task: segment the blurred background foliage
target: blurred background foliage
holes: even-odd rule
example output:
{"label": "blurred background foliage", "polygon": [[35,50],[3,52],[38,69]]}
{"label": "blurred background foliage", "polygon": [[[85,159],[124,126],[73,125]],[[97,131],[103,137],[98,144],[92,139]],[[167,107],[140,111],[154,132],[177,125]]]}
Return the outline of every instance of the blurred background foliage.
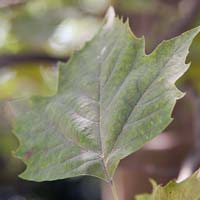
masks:
{"label": "blurred background foliage", "polygon": [[[81,178],[64,181],[38,184],[21,180],[17,178],[17,174],[23,170],[24,166],[21,162],[11,156],[11,151],[17,148],[18,143],[15,137],[11,133],[11,125],[12,119],[7,105],[8,101],[25,98],[34,95],[38,95],[47,96],[55,94],[58,82],[58,69],[56,65],[57,61],[67,61],[74,51],[78,50],[98,32],[103,23],[106,11],[110,5],[113,5],[118,16],[123,16],[124,20],[129,19],[130,26],[135,34],[140,37],[144,35],[146,39],[146,53],[151,52],[162,40],[171,38],[187,30],[200,24],[200,5],[199,0],[90,0],[0,0],[0,97],[1,101],[0,108],[1,117],[0,125],[0,199],[12,199],[20,200],[27,199],[72,199],[100,199],[100,193],[97,181],[91,178],[86,180]],[[200,37],[197,37],[194,41],[188,61],[192,61],[192,66],[180,82],[180,87],[189,86],[198,94],[200,91]],[[78,195],[71,185],[72,181],[74,187],[79,188],[80,195]],[[86,188],[91,191],[88,196]]]}

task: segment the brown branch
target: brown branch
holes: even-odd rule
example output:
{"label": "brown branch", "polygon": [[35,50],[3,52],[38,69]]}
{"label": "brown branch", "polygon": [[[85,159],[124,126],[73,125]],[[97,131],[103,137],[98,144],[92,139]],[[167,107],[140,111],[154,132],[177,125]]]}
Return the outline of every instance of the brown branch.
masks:
{"label": "brown branch", "polygon": [[42,62],[55,63],[59,61],[65,62],[70,58],[66,57],[61,57],[51,56],[44,54],[35,53],[32,53],[28,54],[11,54],[1,55],[0,58],[0,67],[3,67],[12,65],[17,64],[21,64],[31,62]]}

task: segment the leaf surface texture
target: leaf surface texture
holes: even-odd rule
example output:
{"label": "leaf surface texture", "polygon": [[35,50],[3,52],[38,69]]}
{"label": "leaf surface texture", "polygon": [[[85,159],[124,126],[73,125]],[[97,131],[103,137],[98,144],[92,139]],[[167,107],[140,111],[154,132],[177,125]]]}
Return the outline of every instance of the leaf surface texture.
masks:
{"label": "leaf surface texture", "polygon": [[26,163],[27,168],[21,176],[26,179],[38,181],[61,179],[81,175],[89,175],[98,177],[106,181],[111,180],[120,160],[139,149],[145,143],[163,131],[172,120],[171,113],[177,99],[181,98],[184,95],[175,87],[175,81],[186,71],[189,66],[185,62],[189,47],[193,39],[199,31],[199,27],[181,35],[173,39],[162,43],[149,55],[145,55],[145,46],[143,38],[138,39],[131,32],[128,23],[124,23],[117,18],[113,18],[106,23],[92,41],[86,44],[84,48],[73,55],[69,62],[60,64],[59,87],[56,95],[52,97],[35,97],[31,99],[31,110],[18,116],[14,130],[20,142],[20,146],[15,154]]}

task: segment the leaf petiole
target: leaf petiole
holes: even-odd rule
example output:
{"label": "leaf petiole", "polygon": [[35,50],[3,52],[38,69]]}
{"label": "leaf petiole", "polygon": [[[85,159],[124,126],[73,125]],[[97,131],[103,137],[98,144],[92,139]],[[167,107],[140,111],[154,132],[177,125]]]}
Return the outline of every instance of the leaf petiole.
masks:
{"label": "leaf petiole", "polygon": [[109,185],[111,189],[113,197],[114,200],[119,200],[119,199],[116,187],[115,183],[112,179],[109,183]]}

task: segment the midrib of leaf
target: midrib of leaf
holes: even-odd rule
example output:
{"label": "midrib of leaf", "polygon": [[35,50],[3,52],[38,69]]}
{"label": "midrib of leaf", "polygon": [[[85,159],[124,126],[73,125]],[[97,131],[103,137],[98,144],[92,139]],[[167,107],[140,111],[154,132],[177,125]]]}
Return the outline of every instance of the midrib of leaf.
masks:
{"label": "midrib of leaf", "polygon": [[[111,179],[109,175],[106,163],[105,157],[104,150],[102,142],[103,140],[101,132],[102,132],[101,129],[101,75],[102,69],[101,71],[102,65],[102,64],[101,62],[98,68],[99,70],[98,76],[99,82],[98,80],[99,97],[98,101],[99,107],[99,117],[98,115],[99,121],[99,136],[100,140],[99,141],[102,155],[100,155],[101,161],[102,159],[103,170],[105,175],[109,182],[111,182]],[[110,52],[106,58],[104,59],[106,60],[108,59],[111,54],[112,56],[112,53],[117,43],[117,41],[115,45],[114,44]],[[116,66],[117,62],[117,60],[115,64]]]}
{"label": "midrib of leaf", "polygon": [[[109,81],[113,74],[116,68],[120,60],[121,62],[120,56],[126,49],[126,47],[123,47],[120,51],[117,58],[115,63],[108,77],[103,86],[102,86],[101,81],[101,66],[102,66],[104,62],[102,63],[100,63],[99,70],[99,101],[98,99],[99,107],[99,127],[100,143],[102,155],[100,155],[100,157],[102,160],[104,172],[107,178],[111,181],[112,181],[112,179],[109,174],[108,170],[107,165],[109,154],[111,154],[112,153],[125,125],[127,122],[130,116],[134,111],[136,106],[145,94],[146,92],[151,86],[155,80],[155,78],[152,79],[152,83],[150,83],[143,93],[139,98],[135,105],[134,105],[133,109],[131,109],[129,114],[120,131],[116,139],[114,143],[113,141],[113,145],[111,149],[107,154],[108,156],[106,157],[105,158],[105,153],[104,151],[102,142],[103,140],[101,132],[102,132],[101,127],[101,88],[103,87],[103,90],[107,82],[109,82]],[[131,65],[130,71],[129,71],[121,82],[121,83],[117,89],[116,90],[115,88],[116,92],[111,99],[109,104],[104,112],[105,115],[107,112],[119,93],[122,91],[124,84],[129,76],[130,76],[132,71],[135,70],[135,63],[137,63],[138,59],[139,56],[140,59],[140,55],[138,56],[138,52],[139,54],[141,49],[140,49],[134,54],[133,63],[132,62]],[[106,61],[108,59],[112,52],[115,47],[118,43],[117,41],[108,55],[104,60]],[[162,71],[163,67],[156,75],[155,77],[157,78]],[[118,39],[120,39],[120,35],[122,34],[119,34]],[[141,56],[146,56],[145,54]]]}
{"label": "midrib of leaf", "polygon": [[124,31],[125,30],[121,29],[119,34],[117,37],[118,40],[115,43],[109,53],[104,59],[102,63],[100,62],[98,69],[99,69],[98,78],[99,82],[98,80],[99,86],[98,84],[99,93],[99,97],[98,101],[99,107],[99,136],[100,140],[99,141],[101,150],[101,154],[99,156],[102,161],[103,169],[104,173],[107,178],[109,182],[112,182],[112,178],[109,174],[106,162],[105,153],[102,141],[103,141],[102,134],[101,117],[101,106],[102,98],[101,100],[102,94],[101,96],[102,91],[101,91],[103,86],[108,82],[114,71],[119,61],[121,52],[124,51],[124,48],[121,49],[117,55],[119,55],[118,56],[115,63],[114,64],[109,75],[106,79],[104,83],[105,84],[102,84],[101,79],[102,68],[103,64],[107,61],[112,54],[118,44],[119,44],[121,35],[123,35]]}

